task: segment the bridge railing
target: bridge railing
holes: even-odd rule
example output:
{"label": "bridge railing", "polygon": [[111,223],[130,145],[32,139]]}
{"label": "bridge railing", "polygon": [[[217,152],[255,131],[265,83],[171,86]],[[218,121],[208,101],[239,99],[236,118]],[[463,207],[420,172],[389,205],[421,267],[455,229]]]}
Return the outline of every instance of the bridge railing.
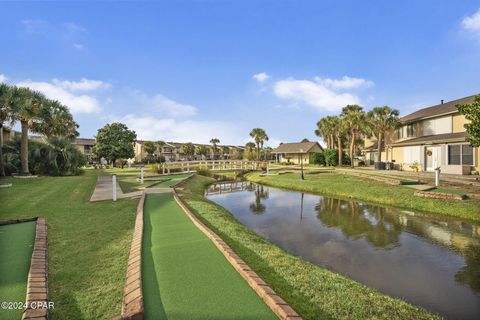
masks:
{"label": "bridge railing", "polygon": [[162,163],[161,168],[163,174],[169,174],[173,171],[178,172],[190,172],[195,171],[199,169],[207,169],[213,171],[221,171],[238,170],[236,171],[245,170],[259,170],[266,166],[266,162],[258,161],[236,160],[196,160],[194,161],[189,161],[167,162]]}

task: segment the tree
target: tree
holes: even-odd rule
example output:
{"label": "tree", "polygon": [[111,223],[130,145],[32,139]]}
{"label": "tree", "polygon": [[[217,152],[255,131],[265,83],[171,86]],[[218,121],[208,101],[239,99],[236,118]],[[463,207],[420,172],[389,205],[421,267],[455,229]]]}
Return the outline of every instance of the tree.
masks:
{"label": "tree", "polygon": [[208,148],[204,145],[198,145],[196,149],[196,153],[201,156],[202,156],[202,161],[207,156],[208,152]]}
{"label": "tree", "polygon": [[182,146],[182,152],[187,156],[190,161],[192,157],[195,153],[195,146],[190,142],[186,143],[185,142]]}
{"label": "tree", "polygon": [[[134,151],[134,143],[136,140],[136,135],[135,131],[129,130],[125,124],[119,123],[111,123],[113,124],[108,124],[98,130],[93,152],[100,158],[104,158],[115,166],[115,161],[118,159],[126,159],[133,158],[135,154]],[[123,169],[123,162],[122,167]]]}
{"label": "tree", "polygon": [[28,154],[28,131],[40,128],[40,119],[39,112],[42,104],[46,99],[41,93],[33,91],[29,88],[13,87],[12,90],[10,103],[11,113],[11,117],[13,122],[19,121],[21,125],[21,168],[20,175],[29,175]]}
{"label": "tree", "polygon": [[256,146],[254,142],[247,142],[245,146],[245,156],[247,159],[248,160],[253,160],[254,156],[254,150]]}
{"label": "tree", "polygon": [[9,86],[0,82],[0,176],[5,176],[5,165],[3,153],[2,149],[4,144],[3,139],[3,129],[4,123],[8,121],[10,117],[10,110],[9,110],[11,95],[11,90]]}
{"label": "tree", "polygon": [[37,110],[37,117],[39,121],[33,122],[30,129],[35,132],[43,134],[47,137],[58,136],[72,138],[79,136],[79,134],[77,130],[79,126],[74,120],[67,107],[55,100],[44,99]]}
{"label": "tree", "polygon": [[384,147],[384,141],[386,132],[396,128],[400,125],[399,116],[399,111],[391,108],[387,106],[381,107],[376,107],[369,111],[367,115],[371,130],[373,134],[377,139],[378,150],[377,157],[377,162],[381,162],[381,154]]}
{"label": "tree", "polygon": [[310,142],[308,138],[305,138],[301,140],[302,143],[309,142]]}
{"label": "tree", "polygon": [[480,95],[476,95],[473,103],[461,105],[457,106],[458,110],[464,115],[467,120],[470,120],[470,123],[465,124],[464,127],[466,128],[468,135],[467,139],[472,147],[480,147]]}
{"label": "tree", "polygon": [[349,134],[350,142],[349,154],[350,158],[350,165],[353,169],[354,165],[354,155],[355,143],[357,138],[361,133],[365,131],[366,119],[366,115],[361,106],[355,105],[348,105],[342,109],[342,115],[344,122]]}
{"label": "tree", "polygon": [[153,160],[155,155],[155,151],[157,150],[157,146],[154,142],[150,141],[144,141],[143,145],[144,147],[144,149],[147,154],[147,160],[149,164],[151,159],[152,160]]}
{"label": "tree", "polygon": [[267,142],[269,138],[264,129],[260,128],[255,128],[250,132],[250,136],[254,139],[256,145],[257,151],[257,160],[260,160],[260,153],[261,147],[263,150],[263,145],[266,140]]}
{"label": "tree", "polygon": [[217,152],[217,144],[221,142],[220,141],[218,138],[212,138],[210,141],[210,142],[212,145],[212,160],[215,160],[215,156]]}
{"label": "tree", "polygon": [[220,149],[222,159],[225,160],[227,155],[228,155],[230,151],[229,148],[230,147],[225,146],[221,146]]}

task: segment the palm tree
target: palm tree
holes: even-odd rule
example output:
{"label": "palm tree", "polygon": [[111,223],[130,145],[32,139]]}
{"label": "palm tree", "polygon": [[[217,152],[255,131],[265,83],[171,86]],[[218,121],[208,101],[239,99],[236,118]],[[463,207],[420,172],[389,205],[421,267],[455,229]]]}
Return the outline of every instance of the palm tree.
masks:
{"label": "palm tree", "polygon": [[320,137],[322,137],[327,144],[327,148],[329,149],[333,149],[335,145],[335,122],[337,117],[333,116],[328,116],[321,119],[317,122],[317,129],[315,130],[315,134]]}
{"label": "palm tree", "polygon": [[391,108],[387,106],[377,107],[368,112],[368,120],[371,126],[371,130],[373,134],[377,139],[378,150],[376,162],[381,162],[381,155],[383,148],[383,140],[384,142],[386,132],[396,128],[400,125],[399,116],[399,111]]}
{"label": "palm tree", "polygon": [[10,117],[9,109],[11,96],[11,89],[7,84],[0,83],[0,176],[5,176],[5,169],[4,158],[2,149],[3,147],[3,126],[4,122],[8,121]]}
{"label": "palm tree", "polygon": [[[350,142],[349,154],[350,156],[350,165],[353,169],[354,165],[354,152],[355,142],[357,138],[361,133],[365,131],[366,122],[366,115],[361,106],[355,105],[348,105],[342,109],[342,117],[349,134]],[[339,149],[339,153],[341,152]]]}
{"label": "palm tree", "polygon": [[27,88],[12,87],[12,94],[11,104],[12,108],[12,121],[19,121],[21,125],[21,170],[20,175],[29,175],[28,156],[28,133],[30,129],[37,128],[41,125],[39,123],[40,121],[39,112],[42,104],[46,99],[44,95],[38,92],[33,91]]}
{"label": "palm tree", "polygon": [[40,105],[37,114],[38,119],[42,121],[32,122],[29,130],[43,134],[48,137],[55,136],[61,136],[73,139],[79,135],[77,130],[79,126],[73,119],[73,118],[67,107],[63,105],[58,101],[54,100],[44,99]]}
{"label": "palm tree", "polygon": [[253,152],[256,146],[254,142],[247,142],[245,146],[245,149],[248,161],[253,159]]}
{"label": "palm tree", "polygon": [[264,141],[268,141],[269,138],[264,129],[260,128],[255,128],[250,132],[250,136],[254,139],[256,145],[257,151],[257,160],[260,160],[260,149],[263,148]]}
{"label": "palm tree", "polygon": [[220,141],[218,138],[212,138],[210,141],[210,142],[212,145],[212,151],[213,157],[212,155],[212,160],[215,160],[215,156],[217,151],[217,144],[221,142]]}

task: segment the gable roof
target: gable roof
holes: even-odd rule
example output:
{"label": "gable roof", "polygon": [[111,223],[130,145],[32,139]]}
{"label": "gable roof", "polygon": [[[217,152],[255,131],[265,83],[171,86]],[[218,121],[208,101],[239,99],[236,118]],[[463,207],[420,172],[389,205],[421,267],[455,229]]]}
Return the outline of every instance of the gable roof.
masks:
{"label": "gable roof", "polygon": [[455,100],[433,106],[425,108],[419,110],[409,114],[399,119],[403,123],[407,123],[418,120],[428,118],[454,113],[458,111],[456,106],[458,105],[472,103],[476,95],[470,96]]}
{"label": "gable roof", "polygon": [[322,151],[323,149],[318,142],[300,142],[298,143],[284,143],[282,144],[278,147],[272,150],[272,153],[301,153],[300,150],[303,150],[303,154],[309,152],[316,144]]}
{"label": "gable roof", "polygon": [[402,146],[417,145],[434,144],[452,142],[462,142],[466,141],[467,132],[457,132],[455,133],[450,133],[433,135],[423,136],[390,144],[389,146]]}

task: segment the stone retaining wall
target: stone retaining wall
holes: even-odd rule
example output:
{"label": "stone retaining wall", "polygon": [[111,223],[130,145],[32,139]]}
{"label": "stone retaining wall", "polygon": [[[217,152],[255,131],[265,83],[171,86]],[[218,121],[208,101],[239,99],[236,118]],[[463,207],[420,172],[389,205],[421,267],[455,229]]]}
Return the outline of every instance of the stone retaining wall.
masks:
{"label": "stone retaining wall", "polygon": [[188,208],[183,202],[174,190],[174,199],[193,223],[209,238],[232,265],[280,319],[285,320],[301,320],[302,318],[272,289],[230,248],[222,239],[200,221]]}

